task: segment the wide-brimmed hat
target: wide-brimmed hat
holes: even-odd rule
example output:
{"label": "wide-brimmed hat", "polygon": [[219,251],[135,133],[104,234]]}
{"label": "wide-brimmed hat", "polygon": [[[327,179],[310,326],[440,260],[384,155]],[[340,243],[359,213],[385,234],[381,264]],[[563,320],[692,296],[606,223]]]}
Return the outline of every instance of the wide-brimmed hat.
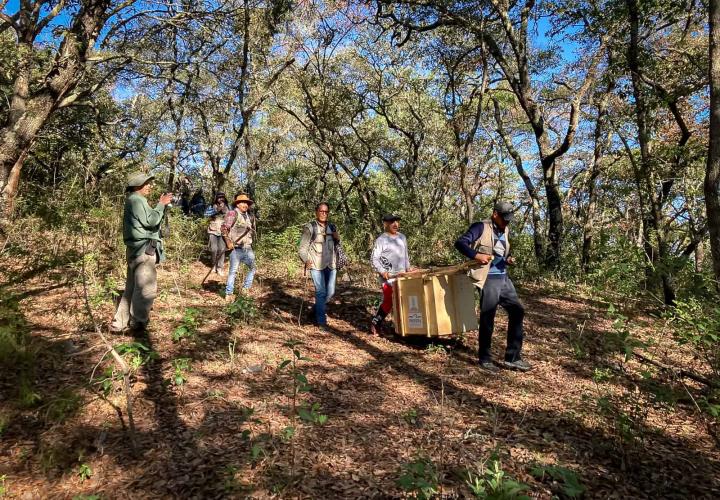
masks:
{"label": "wide-brimmed hat", "polygon": [[141,172],[134,172],[128,176],[127,181],[127,187],[138,187],[142,186],[154,178],[154,176]]}
{"label": "wide-brimmed hat", "polygon": [[513,207],[509,202],[503,201],[499,201],[494,205],[494,210],[502,217],[505,222],[509,222],[512,220],[514,211]]}
{"label": "wide-brimmed hat", "polygon": [[254,201],[251,199],[245,194],[240,194],[235,197],[235,198],[232,205],[236,205],[241,202],[245,202],[249,204],[254,204]]}
{"label": "wide-brimmed hat", "polygon": [[383,222],[392,222],[401,220],[403,219],[399,216],[394,214],[385,214],[382,219]]}

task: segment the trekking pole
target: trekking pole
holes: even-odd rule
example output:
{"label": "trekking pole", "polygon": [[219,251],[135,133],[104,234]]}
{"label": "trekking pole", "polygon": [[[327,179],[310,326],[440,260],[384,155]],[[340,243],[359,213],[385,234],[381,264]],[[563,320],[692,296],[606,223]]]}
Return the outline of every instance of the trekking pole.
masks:
{"label": "trekking pole", "polygon": [[297,320],[298,326],[301,326],[301,318],[306,294],[307,296],[308,285],[309,281],[309,277],[307,274],[307,265],[304,265],[304,271],[303,276],[305,280],[303,288],[303,291],[301,295],[301,301]]}
{"label": "trekking pole", "polygon": [[222,256],[224,255],[225,251],[222,252],[224,253],[219,253],[215,259],[212,266],[201,282],[200,287],[204,284],[206,280],[215,268],[217,265]]}

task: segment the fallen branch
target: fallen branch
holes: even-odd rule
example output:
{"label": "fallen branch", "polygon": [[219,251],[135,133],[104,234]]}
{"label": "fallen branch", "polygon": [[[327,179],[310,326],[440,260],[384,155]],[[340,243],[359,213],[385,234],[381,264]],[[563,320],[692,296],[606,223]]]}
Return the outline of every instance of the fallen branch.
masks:
{"label": "fallen branch", "polygon": [[682,369],[674,368],[670,366],[652,359],[633,350],[633,355],[641,361],[650,364],[663,370],[671,373],[677,377],[682,378],[687,378],[710,387],[714,387],[718,384],[709,379],[693,372]]}
{"label": "fallen branch", "polygon": [[86,310],[95,330],[105,347],[119,367],[123,377],[124,390],[126,397],[126,410],[128,417],[128,428],[131,447],[134,454],[137,454],[137,445],[132,406],[132,400],[130,386],[130,369],[127,363],[114,348],[102,331],[95,319],[89,302],[85,262],[85,250],[84,233],[81,233],[82,253],[81,265],[84,301]]}

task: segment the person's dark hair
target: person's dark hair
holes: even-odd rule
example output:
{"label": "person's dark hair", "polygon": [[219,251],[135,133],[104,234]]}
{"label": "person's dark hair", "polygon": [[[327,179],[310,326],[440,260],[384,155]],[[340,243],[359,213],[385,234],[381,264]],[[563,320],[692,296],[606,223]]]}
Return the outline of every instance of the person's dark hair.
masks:
{"label": "person's dark hair", "polygon": [[315,209],[316,213],[320,208],[320,207],[325,206],[329,211],[330,209],[330,207],[328,203],[326,202],[318,202],[320,203],[316,204]]}

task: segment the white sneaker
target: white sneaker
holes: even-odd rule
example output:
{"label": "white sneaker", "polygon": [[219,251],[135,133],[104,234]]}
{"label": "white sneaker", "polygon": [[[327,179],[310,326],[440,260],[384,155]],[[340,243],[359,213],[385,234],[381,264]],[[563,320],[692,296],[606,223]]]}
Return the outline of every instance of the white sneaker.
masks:
{"label": "white sneaker", "polygon": [[216,274],[221,277],[224,277],[225,275],[225,273],[223,269],[216,268]]}

